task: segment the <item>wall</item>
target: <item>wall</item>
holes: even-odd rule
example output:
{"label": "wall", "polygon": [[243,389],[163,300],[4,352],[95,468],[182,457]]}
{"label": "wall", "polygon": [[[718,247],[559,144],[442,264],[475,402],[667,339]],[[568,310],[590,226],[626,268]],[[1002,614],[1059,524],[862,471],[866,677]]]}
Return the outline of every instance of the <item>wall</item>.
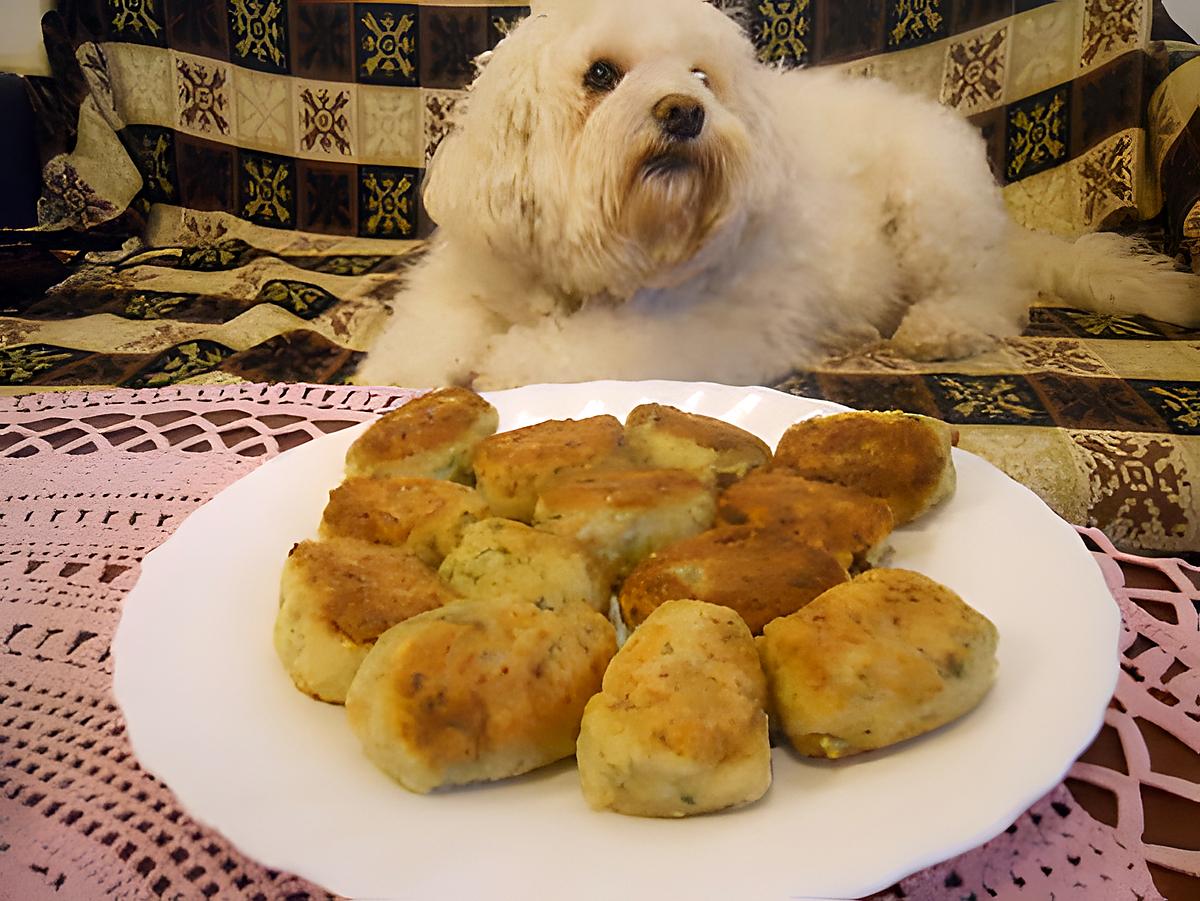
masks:
{"label": "wall", "polygon": [[50,74],[42,43],[39,17],[54,6],[55,0],[0,0],[0,72],[14,72],[22,74]]}
{"label": "wall", "polygon": [[1200,0],[1164,0],[1164,6],[1177,23],[1194,37],[1200,38]]}

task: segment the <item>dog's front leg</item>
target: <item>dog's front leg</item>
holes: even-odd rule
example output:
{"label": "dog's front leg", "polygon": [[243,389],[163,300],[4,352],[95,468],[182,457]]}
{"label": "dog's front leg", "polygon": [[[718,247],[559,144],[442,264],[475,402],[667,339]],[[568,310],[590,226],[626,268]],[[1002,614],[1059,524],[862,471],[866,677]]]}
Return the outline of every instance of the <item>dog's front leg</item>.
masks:
{"label": "dog's front leg", "polygon": [[492,312],[469,296],[437,296],[414,285],[403,291],[392,304],[392,314],[379,336],[373,343],[366,359],[353,378],[354,383],[362,385],[396,385],[415,388],[431,388],[470,383],[489,338],[503,326]]}
{"label": "dog's front leg", "polygon": [[532,324],[515,326],[490,340],[474,386],[481,390],[544,382],[572,382],[605,379],[630,380],[659,379],[724,381],[733,384],[754,384],[788,371],[791,361],[787,350],[777,344],[773,331],[725,306],[713,305],[679,315],[649,314],[625,308],[585,310],[568,316],[548,317]]}
{"label": "dog's front leg", "polygon": [[[984,297],[984,303],[973,297],[974,303],[948,301],[937,297],[919,301],[908,310],[890,342],[892,348],[910,359],[921,361],[957,360],[989,351],[1002,339],[1019,335],[1026,321],[1022,315],[1011,310],[1012,304],[988,306]],[[985,290],[981,289],[976,293],[985,296]]]}
{"label": "dog's front leg", "polygon": [[480,364],[489,340],[508,325],[490,301],[497,290],[494,273],[455,246],[435,242],[426,259],[406,274],[404,284],[388,303],[391,314],[353,379],[356,384],[389,384],[422,389],[469,383]]}
{"label": "dog's front leg", "polygon": [[668,331],[661,323],[608,310],[586,310],[572,315],[547,317],[533,323],[514,326],[491,340],[481,363],[475,386],[482,390],[545,382],[572,382],[602,379],[641,379],[655,377],[679,377],[679,361],[671,357]]}

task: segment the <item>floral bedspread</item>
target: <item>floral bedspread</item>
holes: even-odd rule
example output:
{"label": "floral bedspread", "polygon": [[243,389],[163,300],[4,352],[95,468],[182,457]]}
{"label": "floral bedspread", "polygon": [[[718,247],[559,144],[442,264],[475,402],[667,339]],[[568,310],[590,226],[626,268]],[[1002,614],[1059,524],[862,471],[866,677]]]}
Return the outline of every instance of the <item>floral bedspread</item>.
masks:
{"label": "floral bedspread", "polygon": [[[40,228],[23,247],[0,247],[0,389],[11,393],[79,386],[155,387],[204,382],[342,382],[351,374],[386,314],[380,299],[393,293],[433,226],[419,203],[425,168],[473,74],[472,57],[494,46],[527,8],[471,3],[356,3],[289,0],[62,0],[44,24],[55,80],[31,79],[45,162]],[[1114,227],[1147,228],[1186,264],[1200,237],[1200,52],[1152,0],[718,0],[717,4],[743,24],[768,64],[829,66],[891,80],[958,110],[980,128],[1010,209],[1025,224],[1069,234]],[[785,380],[783,389],[867,408],[901,408],[940,416],[960,427],[963,443],[1030,487],[1071,523],[1102,528],[1121,547],[1145,553],[1200,553],[1200,333],[1140,318],[1116,319],[1051,307],[1037,311],[1026,334],[963,364],[924,366],[872,352],[835,360]],[[79,234],[108,252],[77,253]]]}

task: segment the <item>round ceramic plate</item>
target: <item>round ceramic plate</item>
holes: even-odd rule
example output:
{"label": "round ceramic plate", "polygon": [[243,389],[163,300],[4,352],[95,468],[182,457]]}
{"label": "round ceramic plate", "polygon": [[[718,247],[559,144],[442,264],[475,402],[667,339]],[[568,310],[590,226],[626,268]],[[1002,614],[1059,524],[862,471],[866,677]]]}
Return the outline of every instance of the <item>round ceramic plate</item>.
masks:
{"label": "round ceramic plate", "polygon": [[[1097,567],[1071,528],[1028,491],[979,458],[957,450],[958,493],[930,515],[894,533],[891,565],[915,569],[946,584],[994,621],[1000,633],[998,682],[979,707],[952,725],[890,749],[838,762],[811,762],[775,748],[773,786],[759,803],[730,813],[679,820],[647,820],[591,811],[581,797],[572,760],[507,782],[423,796],[408,794],[364,758],[340,708],[316,702],[296,691],[273,652],[272,635],[281,566],[292,544],[314,535],[328,492],[341,480],[343,456],[364,425],[303,445],[270,461],[198,510],[144,562],[139,582],[127,599],[115,640],[115,687],[139,761],[172,789],[192,815],[223,833],[248,856],[349,897],[534,899],[549,898],[855,898],[991,839],[1058,781],[1095,735],[1116,682],[1119,615]],[[547,419],[625,413],[641,402],[656,401],[737,423],[773,445],[791,422],[842,408],[765,389],[660,382],[525,387],[491,395],[505,430]]]}

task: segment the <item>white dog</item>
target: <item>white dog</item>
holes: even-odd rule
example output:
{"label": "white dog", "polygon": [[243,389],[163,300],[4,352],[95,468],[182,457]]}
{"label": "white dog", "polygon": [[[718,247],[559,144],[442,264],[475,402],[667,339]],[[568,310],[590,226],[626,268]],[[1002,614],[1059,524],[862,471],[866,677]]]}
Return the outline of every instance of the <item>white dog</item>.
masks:
{"label": "white dog", "polygon": [[700,379],[739,384],[768,382],[837,350],[886,338],[898,352],[918,360],[967,357],[1020,332],[1039,289],[1090,309],[1138,311],[1179,323],[1200,324],[1200,281],[1116,235],[1088,236],[1074,243],[1021,229],[1008,216],[978,132],[956,113],[885,84],[820,70],[783,72],[761,66],[739,26],[701,0],[546,0],[496,48],[471,89],[468,107],[433,159],[425,191],[426,208],[439,225],[428,256],[413,272],[356,380],[417,386],[470,383],[486,389],[535,382],[653,378]]}

